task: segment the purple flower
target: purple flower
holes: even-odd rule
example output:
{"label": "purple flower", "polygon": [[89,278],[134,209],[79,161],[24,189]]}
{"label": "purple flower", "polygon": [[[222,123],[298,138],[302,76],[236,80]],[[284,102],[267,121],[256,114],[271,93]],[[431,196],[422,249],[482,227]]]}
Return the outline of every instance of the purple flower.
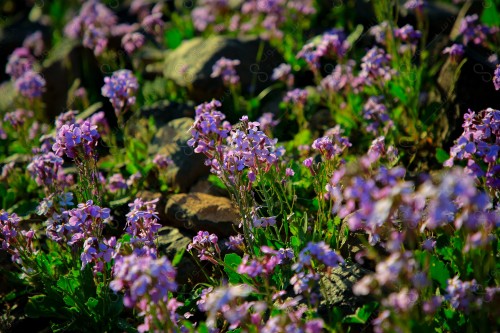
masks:
{"label": "purple flower", "polygon": [[109,180],[108,190],[112,193],[119,192],[117,191],[123,190],[127,190],[128,186],[126,182],[121,173],[115,173]]}
{"label": "purple flower", "polygon": [[6,73],[12,77],[13,79],[17,79],[22,76],[26,72],[32,70],[34,61],[35,61],[33,57],[25,46],[20,48],[16,48],[13,52],[9,57],[6,67]]}
{"label": "purple flower", "polygon": [[238,234],[235,236],[229,236],[229,241],[225,243],[230,249],[235,250],[240,250],[244,248],[244,241],[243,236],[242,234]]}
{"label": "purple flower", "polygon": [[475,280],[469,281],[461,281],[457,275],[453,278],[448,280],[448,285],[446,289],[447,293],[445,296],[445,299],[450,302],[453,308],[463,311],[467,313],[473,308],[481,306],[482,302],[482,298],[475,293],[479,291],[481,286]]}
{"label": "purple flower", "polygon": [[45,87],[46,83],[45,79],[39,74],[31,70],[26,70],[20,77],[16,79],[15,84],[16,89],[21,95],[30,99],[41,97]]}
{"label": "purple flower", "polygon": [[294,77],[292,73],[291,72],[291,65],[283,63],[273,70],[272,79],[273,80],[278,80],[284,82],[290,88],[293,86],[294,82]]}
{"label": "purple flower", "polygon": [[33,55],[37,57],[41,56],[43,51],[45,47],[43,39],[43,36],[41,31],[36,31],[25,38],[23,42],[23,47],[28,49],[32,51]]}
{"label": "purple flower", "polygon": [[306,104],[308,96],[308,94],[307,90],[298,88],[288,92],[287,93],[284,99],[284,102],[295,106],[302,107]]}
{"label": "purple flower", "polygon": [[85,156],[95,157],[94,149],[97,145],[99,137],[99,133],[97,131],[97,126],[92,126],[89,121],[85,121],[80,125],[78,124],[64,125],[59,128],[57,133],[56,140],[52,148],[56,155],[61,156],[64,154],[71,158],[82,158]]}
{"label": "purple flower", "polygon": [[51,152],[41,155],[35,156],[32,161],[27,167],[27,169],[40,187],[43,185],[49,186],[54,184],[57,180],[58,174],[60,171],[63,163],[63,159]]}
{"label": "purple flower", "polygon": [[129,204],[131,208],[130,212],[126,214],[127,220],[126,227],[126,231],[131,237],[130,243],[136,247],[143,246],[154,248],[158,230],[159,230],[161,226],[158,222],[159,219],[156,210],[156,204],[158,199],[146,202],[139,198],[137,198],[134,202]]}
{"label": "purple flower", "polygon": [[395,75],[395,71],[390,67],[391,56],[387,54],[384,50],[377,47],[372,47],[362,59],[361,70],[359,76],[364,79],[367,85],[372,85],[374,81],[381,80],[384,82],[388,81]]}
{"label": "purple flower", "polygon": [[168,292],[177,290],[177,285],[175,281],[176,271],[167,258],[163,257],[156,259],[148,255],[140,256],[133,254],[126,256],[118,257],[113,268],[114,278],[109,287],[116,292],[125,289],[124,305],[131,308],[135,306],[144,311],[146,305],[150,302],[157,304],[160,302],[168,303]]}
{"label": "purple flower", "polygon": [[265,132],[272,129],[273,128],[279,124],[280,120],[274,120],[274,114],[269,112],[265,112],[267,113],[263,113],[261,117],[257,121],[260,125],[260,129]]}
{"label": "purple flower", "polygon": [[137,80],[130,70],[122,69],[124,70],[115,71],[111,77],[105,77],[104,81],[105,83],[101,90],[102,95],[109,98],[114,108],[117,115],[127,110],[130,106],[135,104],[136,99],[135,95],[138,89],[138,82]]}
{"label": "purple flower", "polygon": [[404,5],[405,8],[409,10],[413,10],[422,11],[426,3],[424,0],[407,0]]}
{"label": "purple flower", "polygon": [[495,87],[495,90],[500,90],[500,67],[498,64],[497,67],[494,72],[493,82]]}
{"label": "purple flower", "polygon": [[322,35],[319,43],[309,43],[304,46],[301,51],[297,54],[297,58],[301,58],[305,60],[313,72],[317,72],[320,65],[320,59],[324,57],[327,58],[343,58],[345,55],[349,47],[344,31],[339,29],[332,29]]}
{"label": "purple flower", "polygon": [[477,14],[473,14],[464,17],[462,21],[459,29],[459,33],[463,36],[463,44],[466,45],[471,42],[477,45],[484,44],[488,36],[489,35],[495,33],[497,30],[497,28],[490,28],[486,26],[479,23],[479,18]]}
{"label": "purple flower", "polygon": [[414,29],[411,25],[408,24],[400,28],[394,30],[394,36],[399,39],[403,42],[411,44],[416,44],[419,39],[420,39],[422,35],[420,31]]}
{"label": "purple flower", "polygon": [[218,244],[218,238],[215,234],[211,234],[206,231],[199,231],[197,235],[193,237],[193,241],[188,245],[187,250],[190,251],[193,249],[196,249],[198,253],[198,257],[202,260],[207,260],[217,265],[217,261],[214,258],[215,254],[220,255],[220,250]]}
{"label": "purple flower", "polygon": [[156,154],[153,160],[153,163],[160,169],[165,169],[170,165],[173,163],[172,159],[169,157],[165,155],[160,154]]}
{"label": "purple flower", "polygon": [[122,46],[128,54],[132,54],[133,53],[144,45],[145,41],[145,37],[141,33],[135,32],[131,32],[133,33],[128,33],[123,36],[121,42]]}
{"label": "purple flower", "polygon": [[221,77],[223,81],[225,86],[234,86],[238,84],[240,80],[240,78],[237,73],[235,69],[236,66],[240,65],[240,60],[233,60],[222,57],[214,64],[211,76],[212,78]]}
{"label": "purple flower", "polygon": [[84,3],[81,8],[79,14],[75,17],[65,26],[64,31],[67,36],[73,39],[82,39],[84,46],[93,50],[96,56],[101,54],[107,46],[109,36],[113,27],[116,25],[118,19],[115,14],[104,5],[95,0],[91,0]]}
{"label": "purple flower", "polygon": [[453,44],[452,46],[448,47],[447,47],[443,50],[443,54],[448,54],[450,58],[453,63],[459,63],[461,60],[465,52],[465,50],[462,44]]}
{"label": "purple flower", "polygon": [[[369,133],[378,134],[386,134],[394,125],[390,118],[389,114],[385,105],[381,103],[383,97],[379,97],[371,96],[365,104],[362,111],[365,119],[369,120],[369,125],[365,128]],[[378,129],[382,126],[383,124],[383,129]]]}
{"label": "purple flower", "polygon": [[[339,126],[334,128],[327,131],[328,136],[323,137],[315,140],[312,145],[312,148],[319,151],[327,160],[329,160],[337,156],[341,155],[346,148],[351,147],[351,143],[349,141],[347,137],[341,137],[341,130]],[[306,167],[310,168],[312,164],[312,159],[310,163],[307,159],[303,162]]]}

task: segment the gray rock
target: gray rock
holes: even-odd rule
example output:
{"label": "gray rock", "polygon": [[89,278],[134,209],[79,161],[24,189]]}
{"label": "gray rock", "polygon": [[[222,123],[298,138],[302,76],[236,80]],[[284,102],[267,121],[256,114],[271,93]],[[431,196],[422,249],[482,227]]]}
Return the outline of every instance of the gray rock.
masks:
{"label": "gray rock", "polygon": [[354,313],[358,307],[368,302],[370,298],[354,295],[352,291],[353,285],[364,276],[371,272],[361,267],[359,264],[351,262],[346,262],[346,264],[333,269],[330,274],[326,273],[322,275],[319,282],[322,299],[320,303],[319,310],[320,313],[325,314],[333,307],[338,307],[345,313]]}
{"label": "gray rock", "polygon": [[100,67],[92,51],[73,41],[68,40],[59,44],[56,49],[51,50],[49,56],[43,63],[42,75],[46,81],[46,88],[42,98],[45,105],[46,118],[51,121],[56,116],[72,108],[73,101],[68,100],[68,91],[76,79],[81,80],[81,85],[91,89],[100,95],[100,89],[104,83],[102,74],[106,71],[106,67]]}
{"label": "gray rock", "polygon": [[202,230],[214,233],[221,238],[236,234],[240,218],[237,210],[229,199],[224,197],[219,197],[203,193],[190,193],[188,194],[179,194],[171,196],[167,203],[165,210],[168,224],[180,228],[191,230],[195,232]]}
{"label": "gray rock", "polygon": [[[228,38],[220,36],[213,36],[206,39],[202,38],[195,38],[185,41],[176,49],[166,54],[164,62],[163,73],[165,77],[173,80],[180,86],[187,88],[190,97],[197,102],[209,101],[214,98],[220,99],[231,93],[223,86],[221,78],[211,78],[212,68],[216,61],[223,57],[240,60],[241,64],[236,69],[241,79],[242,93],[259,92],[271,83],[271,76],[273,69],[283,62],[281,55],[266,42],[256,38]],[[264,43],[264,47],[260,61],[256,62],[260,43]]]}
{"label": "gray rock", "polygon": [[[160,229],[158,233],[158,249],[159,255],[165,255],[172,261],[175,255],[181,251],[184,251],[192,240],[193,235],[175,228],[167,226]],[[176,265],[177,274],[176,279],[179,284],[191,283],[195,283],[205,280],[203,275],[191,254],[185,251],[180,262]]]}
{"label": "gray rock", "polygon": [[192,148],[187,145],[187,141],[192,137],[189,130],[193,123],[193,118],[182,117],[184,118],[174,119],[163,126],[158,128],[151,144],[149,154],[161,153],[171,157],[173,161],[173,165],[169,166],[166,171],[166,175],[169,182],[174,188],[186,193],[190,187],[201,177],[209,174],[209,169],[204,163],[206,157],[202,154],[196,154]]}

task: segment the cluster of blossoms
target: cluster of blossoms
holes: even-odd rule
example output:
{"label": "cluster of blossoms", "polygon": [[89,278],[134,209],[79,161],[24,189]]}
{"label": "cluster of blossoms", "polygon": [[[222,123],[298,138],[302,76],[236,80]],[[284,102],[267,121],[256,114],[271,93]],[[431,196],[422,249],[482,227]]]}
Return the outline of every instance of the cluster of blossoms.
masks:
{"label": "cluster of blossoms", "polygon": [[9,57],[6,67],[6,73],[10,75],[15,82],[14,83],[15,89],[23,96],[31,100],[32,100],[41,96],[44,90],[46,83],[45,79],[38,73],[34,71],[33,67],[35,60],[27,47],[21,47],[14,50],[14,51]]}
{"label": "cluster of blossoms", "polygon": [[56,184],[61,177],[64,177],[64,174],[62,170],[63,159],[51,152],[45,154],[39,155],[34,157],[32,161],[28,166],[27,169],[35,180],[39,186],[50,186]]}
{"label": "cluster of blossoms", "polygon": [[4,122],[8,122],[13,129],[17,131],[21,130],[23,128],[24,124],[28,122],[34,115],[33,111],[22,109],[16,109],[15,111],[9,112],[5,114],[3,120]]}
{"label": "cluster of blossoms", "polygon": [[[225,0],[204,0],[197,2],[198,6],[191,12],[192,20],[195,28],[199,31],[205,31],[208,27],[210,25],[215,22],[217,17],[222,13],[227,11],[230,9],[229,5],[229,1]],[[223,28],[219,28],[215,30],[219,30]]]}
{"label": "cluster of blossoms", "polygon": [[214,78],[221,77],[223,81],[224,85],[230,87],[238,85],[240,81],[240,78],[236,71],[235,67],[240,65],[240,60],[233,60],[222,57],[215,63],[212,70],[211,77]]}
{"label": "cluster of blossoms", "polygon": [[132,32],[125,34],[122,38],[121,42],[123,46],[123,47],[128,54],[132,54],[133,53],[144,45],[145,41],[145,39],[144,35],[138,32]]}
{"label": "cluster of blossoms", "polygon": [[265,132],[270,131],[280,123],[280,119],[275,120],[274,118],[274,114],[270,112],[264,112],[261,117],[259,117],[258,121],[260,125],[260,129]]}
{"label": "cluster of blossoms", "polygon": [[284,82],[287,86],[289,88],[293,87],[294,83],[294,76],[291,72],[291,66],[288,64],[283,63],[273,70],[272,79],[273,80],[278,80]]}
{"label": "cluster of blossoms", "polygon": [[479,23],[479,18],[477,14],[475,14],[464,17],[462,21],[459,30],[459,34],[463,35],[463,44],[466,45],[472,42],[473,44],[480,45],[485,43],[489,35],[491,35],[497,32],[499,28],[491,28]]}
{"label": "cluster of blossoms", "polygon": [[188,245],[187,250],[190,251],[194,248],[198,253],[198,257],[202,260],[207,260],[215,264],[218,264],[215,259],[216,255],[220,256],[221,251],[218,245],[218,238],[215,234],[211,234],[206,231],[199,231],[197,235],[193,237],[192,242]]}
{"label": "cluster of blossoms", "polygon": [[125,111],[131,106],[135,104],[136,100],[135,95],[138,89],[138,82],[137,80],[130,70],[122,69],[124,70],[119,70],[113,73],[112,77],[105,77],[104,81],[105,83],[101,90],[101,92],[104,97],[108,97],[117,115]]}
{"label": "cluster of blossoms", "polygon": [[341,136],[342,132],[341,128],[337,125],[336,127],[329,130],[325,132],[325,136],[317,139],[312,143],[312,148],[319,151],[323,156],[326,160],[330,160],[336,157],[341,155],[348,147],[351,147],[351,143],[349,141],[347,137]]}
{"label": "cluster of blossoms", "polygon": [[92,200],[90,200],[85,203],[78,204],[77,207],[67,212],[68,218],[68,222],[64,227],[68,230],[71,235],[71,239],[68,241],[68,245],[72,246],[76,245],[80,245],[88,238],[100,236],[104,227],[109,221],[111,217],[109,208],[102,208],[96,205],[94,205]]}
{"label": "cluster of blossoms", "polygon": [[488,287],[484,288],[474,280],[468,281],[461,281],[457,275],[453,278],[448,280],[448,284],[446,289],[447,293],[444,297],[455,309],[468,313],[473,310],[479,309],[483,304],[485,302],[492,302],[496,295],[500,293],[500,287]]}
{"label": "cluster of blossoms", "polygon": [[356,79],[353,74],[353,69],[355,65],[354,60],[349,60],[344,64],[340,64],[336,65],[332,72],[321,80],[319,88],[320,91],[325,93],[327,96],[331,96],[335,93],[338,93],[350,87],[356,88]]}
{"label": "cluster of blossoms", "polygon": [[248,302],[244,299],[254,291],[252,287],[248,285],[230,285],[228,286],[222,286],[216,289],[206,291],[198,303],[198,306],[201,311],[207,312],[207,319],[206,323],[209,328],[215,328],[219,314],[229,322],[229,329],[234,329],[247,323],[257,324],[261,322],[263,314],[267,307],[265,302],[259,301]]}
{"label": "cluster of blossoms", "polygon": [[46,217],[47,219],[45,223],[46,227],[46,234],[48,238],[58,243],[66,243],[71,240],[72,234],[72,229],[69,225],[69,210],[74,206],[73,199],[73,193],[68,192],[57,194],[52,194],[46,197],[42,200],[37,208],[37,214]]}
{"label": "cluster of blossoms", "polygon": [[283,101],[288,104],[290,104],[297,108],[303,108],[307,102],[308,94],[307,90],[298,88],[297,88],[290,91],[288,91]]}
{"label": "cluster of blossoms", "polygon": [[[376,134],[386,134],[394,125],[393,121],[391,120],[386,106],[382,102],[382,97],[378,97],[372,96],[368,100],[363,107],[363,117],[369,121],[369,125],[365,128],[369,133]],[[382,130],[379,128],[383,126]]]}
{"label": "cluster of blossoms", "polygon": [[26,72],[32,70],[35,60],[28,49],[24,47],[16,48],[10,56],[9,56],[5,71],[9,75],[14,79],[18,79],[20,77]]}
{"label": "cluster of blossoms", "polygon": [[464,116],[464,131],[450,150],[450,159],[445,162],[445,166],[452,166],[455,160],[467,160],[467,165],[464,170],[476,177],[480,178],[485,177],[486,181],[486,186],[495,189],[500,188],[500,164],[498,164],[500,149],[500,111],[489,108],[478,113],[471,110]]}
{"label": "cluster of blossoms", "polygon": [[402,42],[415,45],[421,37],[422,35],[420,31],[414,29],[414,27],[409,24],[406,25],[400,28],[396,28],[394,31],[394,36]]}
{"label": "cluster of blossoms", "polygon": [[292,249],[288,248],[284,249],[275,250],[266,246],[262,246],[260,250],[262,255],[255,259],[250,260],[249,256],[245,255],[241,263],[238,267],[237,272],[240,274],[247,274],[249,277],[254,278],[258,276],[263,276],[263,278],[266,278],[272,274],[276,266],[281,264],[288,260],[289,261],[294,258],[294,254]]}
{"label": "cluster of blossoms", "polygon": [[340,264],[344,263],[344,259],[329,247],[324,241],[317,243],[309,242],[305,248],[300,251],[297,262],[291,267],[296,273],[290,280],[291,283],[296,294],[305,293],[310,293],[315,282],[321,277],[313,267],[313,259],[324,266],[324,270],[329,271],[333,268],[337,267]]}
{"label": "cluster of blossoms", "polygon": [[176,272],[170,261],[166,257],[156,258],[150,255],[139,255],[134,253],[127,256],[121,256],[116,259],[113,269],[114,277],[110,284],[110,288],[116,292],[124,290],[124,306],[131,308],[136,308],[140,311],[139,315],[144,317],[144,323],[137,328],[139,332],[148,332],[152,330],[157,331],[155,328],[158,323],[165,325],[168,331],[173,330],[179,319],[175,312],[178,307],[182,304],[173,298],[169,298],[169,292],[177,291],[177,283],[175,282]]}
{"label": "cluster of blossoms", "polygon": [[93,0],[84,2],[78,15],[71,20],[66,26],[64,31],[67,36],[73,39],[83,39],[83,46],[93,50],[95,55],[99,55],[106,49],[108,42],[108,38],[111,33],[111,29],[116,25],[118,20],[115,14],[104,5],[97,0]]}
{"label": "cluster of blossoms", "polygon": [[7,251],[12,257],[12,261],[21,264],[23,263],[21,256],[29,253],[34,253],[33,243],[32,242],[34,235],[34,230],[24,231],[26,230],[19,230],[19,224],[21,220],[15,213],[9,214],[3,209],[0,212],[0,240],[2,243],[1,250]]}
{"label": "cluster of blossoms", "polygon": [[321,58],[343,58],[349,48],[349,44],[346,39],[345,34],[342,30],[334,29],[323,34],[320,41],[317,43],[309,43],[303,46],[302,50],[297,54],[297,58],[305,59],[309,67],[313,72],[317,72],[320,66],[320,62]]}
{"label": "cluster of blossoms", "polygon": [[452,62],[457,64],[461,61],[463,56],[465,52],[464,46],[461,44],[453,44],[452,46],[448,47],[447,47],[443,50],[443,54],[448,54]]}
{"label": "cluster of blossoms", "polygon": [[380,80],[383,82],[387,82],[396,74],[395,70],[390,67],[391,56],[382,49],[377,47],[372,47],[362,59],[361,67],[361,71],[358,76],[363,79],[364,83],[367,85],[371,85],[375,82],[377,82]]}
{"label": "cluster of blossoms", "polygon": [[31,100],[42,96],[46,83],[45,79],[39,74],[31,70],[28,70],[18,78],[15,82],[15,87],[18,92],[23,96]]}
{"label": "cluster of blossoms", "polygon": [[500,90],[500,67],[498,64],[497,67],[494,72],[493,81],[495,89],[496,90]]}
{"label": "cluster of blossoms", "polygon": [[94,150],[97,145],[100,136],[97,130],[97,126],[93,125],[88,121],[84,121],[81,125],[76,123],[69,125],[63,125],[58,129],[55,143],[52,148],[56,155],[61,156],[65,155],[72,159],[83,158],[83,156],[95,157],[96,153]]}
{"label": "cluster of blossoms", "polygon": [[38,30],[31,34],[26,37],[23,42],[23,47],[31,51],[30,52],[37,57],[41,56],[43,52],[45,47],[42,32]]}
{"label": "cluster of blossoms", "polygon": [[161,226],[158,222],[159,219],[156,210],[156,204],[159,199],[145,202],[138,197],[134,202],[129,204],[131,208],[130,212],[126,215],[127,219],[126,227],[126,231],[131,237],[130,243],[133,244],[138,243],[150,247],[154,247],[154,242],[156,238],[156,234]]}
{"label": "cluster of blossoms", "polygon": [[121,173],[116,173],[111,176],[108,182],[108,187],[109,192],[114,193],[115,193],[121,190],[125,190],[129,188],[126,181]]}
{"label": "cluster of blossoms", "polygon": [[268,172],[272,166],[277,164],[278,160],[284,153],[283,147],[276,147],[277,139],[270,139],[264,132],[259,129],[260,124],[256,122],[250,122],[247,116],[241,117],[241,127],[232,130],[228,122],[224,121],[225,115],[215,109],[221,105],[217,100],[197,106],[196,111],[196,119],[191,129],[192,139],[188,140],[188,145],[195,148],[195,153],[204,153],[208,158],[206,164],[211,166],[211,171],[219,175],[228,175],[229,181],[234,182],[235,175],[240,173],[246,168],[250,168],[248,176],[251,182],[255,181],[257,173],[261,170]]}

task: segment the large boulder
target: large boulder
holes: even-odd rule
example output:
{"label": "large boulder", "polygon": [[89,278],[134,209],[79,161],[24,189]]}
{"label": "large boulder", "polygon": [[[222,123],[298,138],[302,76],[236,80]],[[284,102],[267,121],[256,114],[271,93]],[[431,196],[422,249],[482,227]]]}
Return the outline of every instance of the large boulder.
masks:
{"label": "large boulder", "polygon": [[158,233],[158,251],[160,256],[165,255],[171,260],[181,252],[185,251],[182,256],[176,267],[177,273],[176,279],[179,284],[194,283],[200,282],[204,280],[203,274],[200,270],[191,254],[186,251],[188,245],[192,240],[193,235],[189,232],[183,231],[173,227],[166,226],[161,228]]}
{"label": "large boulder", "polygon": [[187,141],[192,137],[189,130],[193,123],[193,118],[182,117],[184,118],[174,119],[163,126],[158,128],[156,133],[150,146],[150,154],[160,153],[171,157],[173,164],[167,168],[166,175],[169,183],[176,189],[182,192],[186,192],[200,177],[208,175],[209,169],[204,163],[206,157],[202,154],[196,154],[192,148],[187,145]]}
{"label": "large boulder", "polygon": [[[212,36],[208,38],[195,38],[185,41],[176,49],[166,54],[164,62],[163,73],[165,77],[173,80],[180,86],[187,88],[190,97],[196,102],[208,101],[214,98],[221,99],[231,93],[224,87],[221,78],[210,78],[213,66],[221,57],[240,60],[241,64],[235,68],[241,79],[242,92],[243,94],[261,91],[271,83],[271,77],[273,69],[283,62],[282,56],[266,42],[260,39],[252,37],[230,38],[219,36]],[[259,62],[257,59],[261,42],[263,48]]]}
{"label": "large boulder", "polygon": [[110,75],[106,71],[105,67],[100,67],[91,49],[86,48],[74,41],[66,40],[51,51],[48,57],[43,63],[42,75],[46,81],[46,88],[42,98],[45,106],[47,120],[51,120],[61,113],[74,108],[72,100],[68,100],[68,92],[76,79],[80,80],[80,85],[90,90],[88,94],[96,94],[100,97],[101,88],[104,83],[103,78],[104,74]]}
{"label": "large boulder", "polygon": [[359,264],[352,262],[346,262],[346,264],[333,268],[331,272],[322,275],[319,282],[320,291],[322,298],[318,311],[323,316],[329,317],[328,316],[329,309],[336,307],[340,308],[345,314],[355,313],[356,309],[366,303],[370,299],[367,297],[354,295],[352,288],[354,284],[371,272],[361,267]]}
{"label": "large boulder", "polygon": [[221,238],[236,234],[238,225],[240,222],[240,217],[237,210],[229,199],[224,197],[219,197],[203,193],[190,193],[188,194],[179,194],[171,196],[167,203],[165,210],[168,224],[180,228],[191,230],[195,232],[202,230],[214,233]]}

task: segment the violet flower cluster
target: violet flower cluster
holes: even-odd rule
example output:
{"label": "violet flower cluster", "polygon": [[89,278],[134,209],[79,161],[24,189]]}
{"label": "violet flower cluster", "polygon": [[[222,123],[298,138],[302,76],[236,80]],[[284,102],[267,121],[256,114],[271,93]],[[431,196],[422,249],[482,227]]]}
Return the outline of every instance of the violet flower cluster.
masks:
{"label": "violet flower cluster", "polygon": [[323,58],[335,58],[333,59],[343,58],[349,48],[349,44],[346,39],[345,34],[342,30],[334,29],[325,33],[321,36],[321,40],[317,43],[309,43],[303,46],[302,50],[297,54],[297,58],[305,60],[311,70],[316,73],[319,69],[320,65],[320,60]]}
{"label": "violet flower cluster", "polygon": [[221,252],[218,243],[218,238],[215,234],[211,234],[206,231],[199,231],[195,237],[194,235],[192,242],[188,245],[187,250],[190,251],[194,249],[197,251],[200,260],[207,260],[215,264],[218,264],[215,257],[219,257]]}
{"label": "violet flower cluster", "polygon": [[214,78],[221,77],[225,86],[233,87],[239,84],[240,78],[236,71],[235,67],[240,65],[240,60],[235,60],[229,59],[222,57],[215,63],[212,70],[211,77]]}
{"label": "violet flower cluster", "polygon": [[496,189],[500,188],[500,164],[498,163],[500,150],[500,111],[489,108],[478,113],[471,110],[464,116],[464,131],[450,150],[450,157],[443,165],[451,167],[456,160],[465,160],[467,164],[464,170],[476,177],[486,179],[486,186],[492,189]]}
{"label": "violet flower cluster", "polygon": [[144,317],[144,323],[137,328],[139,332],[148,332],[152,330],[156,331],[157,324],[166,325],[168,329],[173,330],[179,319],[175,312],[178,307],[183,304],[174,299],[169,297],[169,292],[173,292],[177,290],[176,275],[176,271],[169,260],[165,257],[158,258],[148,255],[139,255],[133,252],[131,255],[118,257],[115,261],[113,269],[114,275],[113,279],[110,284],[110,288],[116,292],[124,291],[124,306],[131,308],[137,308],[139,311],[139,315]]}
{"label": "violet flower cluster", "polygon": [[95,148],[98,144],[98,140],[100,136],[97,130],[97,126],[93,125],[88,121],[84,121],[81,125],[76,123],[69,125],[63,125],[58,129],[55,143],[52,148],[56,155],[61,156],[65,155],[73,159],[83,159],[86,157],[92,157],[96,158]]}
{"label": "violet flower cluster", "polygon": [[464,17],[462,21],[459,30],[459,34],[463,35],[463,44],[466,45],[472,42],[473,44],[480,45],[485,43],[489,35],[491,35],[497,32],[499,28],[490,28],[480,23],[479,22],[479,18],[477,14],[473,14]]}
{"label": "violet flower cluster", "polygon": [[297,262],[291,268],[297,273],[290,278],[290,282],[293,286],[294,292],[297,294],[305,293],[309,294],[315,282],[321,277],[313,266],[313,260],[323,266],[323,270],[328,271],[344,263],[344,259],[329,247],[325,242],[322,241],[317,243],[309,242],[305,248],[300,251]]}
{"label": "violet flower cluster", "polygon": [[365,128],[368,132],[376,135],[385,135],[394,124],[390,117],[386,106],[381,102],[383,97],[379,97],[371,96],[368,100],[363,107],[363,117],[369,121],[369,125]]}
{"label": "violet flower cluster", "polygon": [[458,64],[461,61],[463,56],[465,52],[465,50],[462,44],[453,44],[452,46],[448,47],[447,47],[443,50],[443,54],[448,54],[452,63]]}
{"label": "violet flower cluster", "polygon": [[51,152],[44,154],[35,156],[30,164],[28,164],[27,169],[35,180],[39,186],[43,186],[44,185],[48,187],[56,184],[60,178],[60,173],[64,178],[64,173],[62,170],[63,159]]}
{"label": "violet flower cluster", "polygon": [[336,157],[341,155],[346,149],[352,146],[347,137],[341,136],[341,128],[337,125],[336,127],[331,129],[326,132],[326,136],[317,139],[312,143],[312,148],[319,151],[322,156],[327,160],[330,160]]}
{"label": "violet flower cluster", "polygon": [[94,51],[94,54],[97,56],[103,53],[108,44],[108,39],[111,33],[111,29],[116,25],[118,20],[115,14],[104,5],[97,0],[91,0],[85,2],[82,6],[78,15],[76,16],[65,26],[64,31],[67,36],[73,39],[81,39],[84,47],[88,48]]}
{"label": "violet flower cluster", "polygon": [[101,90],[101,92],[104,97],[108,97],[114,109],[117,116],[126,111],[131,106],[135,104],[136,100],[135,95],[138,89],[138,81],[130,70],[123,69],[114,72],[111,77],[105,77],[104,81],[105,83]]}
{"label": "violet flower cluster", "polygon": [[262,276],[265,280],[273,273],[276,266],[280,265],[286,261],[290,261],[294,258],[294,254],[292,249],[288,248],[286,249],[282,248],[278,250],[275,250],[267,246],[262,246],[260,249],[262,255],[254,259],[250,259],[248,255],[245,255],[241,263],[238,267],[237,272],[240,274],[245,274],[252,278],[259,276]]}
{"label": "violet flower cluster", "polygon": [[127,215],[126,232],[131,236],[130,243],[134,244],[138,243],[144,246],[151,247],[151,248],[155,246],[156,235],[161,226],[158,222],[159,219],[156,210],[156,204],[159,199],[155,199],[150,201],[145,202],[138,197],[134,202],[129,204],[130,211]]}
{"label": "violet flower cluster", "polygon": [[14,213],[10,214],[1,208],[0,213],[0,240],[2,243],[1,249],[11,254],[12,261],[20,265],[23,263],[22,256],[34,253],[33,243],[32,243],[34,236],[34,230],[25,231],[20,229],[20,223],[21,219]]}

